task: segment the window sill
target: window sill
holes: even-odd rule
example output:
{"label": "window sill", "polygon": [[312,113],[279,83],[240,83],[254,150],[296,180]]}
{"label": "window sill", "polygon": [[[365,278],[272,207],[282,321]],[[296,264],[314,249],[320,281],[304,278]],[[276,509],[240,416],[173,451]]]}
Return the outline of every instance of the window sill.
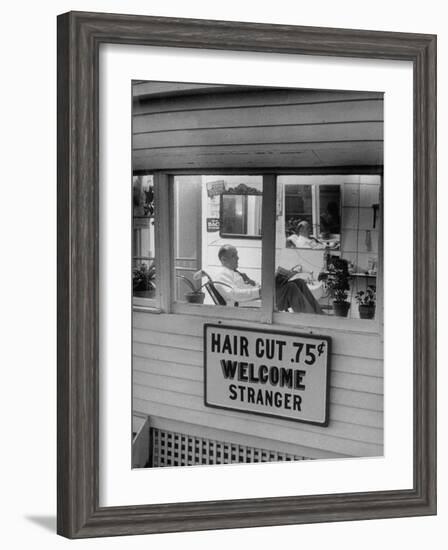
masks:
{"label": "window sill", "polygon": [[[311,333],[328,330],[348,333],[381,334],[381,328],[378,320],[371,320],[349,319],[334,316],[280,312],[274,312],[272,319],[263,320],[264,312],[259,308],[218,306],[214,305],[192,304],[179,302],[173,304],[170,314],[193,316],[216,321],[244,321],[259,324],[265,326],[293,328]],[[159,309],[153,308],[134,307],[135,311],[154,313],[165,313]]]}
{"label": "window sill", "polygon": [[283,312],[274,312],[273,319],[273,324],[292,327],[312,332],[315,328],[317,331],[324,330],[333,330],[342,332],[380,334],[379,320],[351,319],[329,315],[304,314]]}
{"label": "window sill", "polygon": [[251,321],[261,323],[263,314],[260,307],[256,307],[252,308],[248,307],[233,307],[216,305],[196,304],[177,302],[173,304],[171,313],[177,314],[192,315],[216,319],[240,320]]}
{"label": "window sill", "polygon": [[158,314],[162,313],[162,309],[156,304],[155,300],[151,299],[136,297],[132,297],[132,310],[134,311],[145,312],[153,314]]}

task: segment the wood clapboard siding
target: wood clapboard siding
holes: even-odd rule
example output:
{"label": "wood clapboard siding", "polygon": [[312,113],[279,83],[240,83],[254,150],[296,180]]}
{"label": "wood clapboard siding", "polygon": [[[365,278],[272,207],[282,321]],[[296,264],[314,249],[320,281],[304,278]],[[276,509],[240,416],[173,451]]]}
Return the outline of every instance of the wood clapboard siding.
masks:
{"label": "wood clapboard siding", "polygon": [[239,144],[246,145],[277,145],[311,143],[341,142],[348,141],[367,141],[366,136],[370,136],[368,141],[377,141],[382,139],[382,122],[360,122],[325,125],[297,125],[289,124],[279,127],[269,127],[269,132],[260,132],[260,127],[236,127],[230,133],[228,128],[210,129],[203,129],[199,132],[195,132],[190,129],[181,131],[177,130],[169,131],[149,132],[136,135],[134,139],[134,150],[178,148],[183,147],[210,147]]}
{"label": "wood clapboard siding", "polygon": [[[351,374],[338,371],[338,357],[334,355],[332,365],[332,387],[377,395],[381,395],[383,391],[383,379],[379,377]],[[147,353],[146,357],[151,359],[151,364],[156,370],[147,370],[144,357],[134,354],[135,358],[134,369],[143,372],[149,372],[156,375],[171,376],[186,380],[194,380],[199,381],[203,380],[203,372],[202,365],[197,366],[189,365],[181,365],[165,361],[161,361],[150,357],[152,353]],[[185,368],[192,367],[189,371]]]}
{"label": "wood clapboard siding", "polygon": [[[146,171],[167,169],[198,168],[222,168],[243,166],[274,167],[324,167],[348,165],[355,166],[380,166],[383,161],[383,96],[379,93],[279,90],[221,88],[201,89],[197,93],[185,87],[183,95],[169,94],[165,97],[158,97],[162,88],[160,83],[154,89],[154,94],[137,93],[138,99],[134,101],[133,122],[133,156],[134,170]],[[146,83],[146,93],[150,88],[150,83]]]}
{"label": "wood clapboard siding", "polygon": [[[187,373],[181,372],[177,373],[178,377],[174,374],[169,375],[161,369],[156,372],[150,372],[143,370],[145,367],[138,368],[138,361],[134,367],[134,383],[140,386],[171,391],[177,393],[188,393],[188,395],[203,397],[203,373],[202,369],[198,369],[197,376],[202,378],[199,380],[194,380],[185,377]],[[353,408],[335,403],[331,415],[333,420],[347,423],[376,428],[381,428],[381,419],[371,415],[368,409],[358,409],[354,415]],[[135,358],[141,361],[152,362],[139,358]]]}
{"label": "wood clapboard siding", "polygon": [[[261,427],[261,431],[257,431],[258,434],[263,433],[265,438],[267,434],[271,435],[275,431],[282,431],[293,439],[288,442],[300,440],[306,437],[308,441],[314,441],[316,446],[316,441],[323,440],[322,428],[311,425],[294,423],[290,421],[284,421],[267,417],[262,417],[248,413],[241,413],[216,409],[210,409],[208,419],[216,426],[231,428],[235,431],[235,426],[240,426],[241,433],[246,433],[249,440],[251,433],[245,426],[246,422],[250,419],[252,429],[254,424],[259,424],[257,430]],[[158,388],[148,387],[138,385],[135,390],[135,397],[141,399],[150,399],[153,404],[157,403],[157,409],[162,404],[180,409],[201,412],[202,404],[202,399],[197,399],[196,395],[183,394]],[[358,442],[363,443],[378,444],[382,433],[380,429],[350,424],[345,422],[333,421],[333,432],[325,433],[325,439],[336,439],[333,434],[337,431],[337,439],[341,438],[349,442],[347,444],[352,446]],[[222,416],[224,411],[226,413],[224,419]],[[182,420],[183,416],[177,418]]]}
{"label": "wood clapboard siding", "polygon": [[[382,454],[383,428],[383,373],[378,335],[367,333],[348,333],[341,330],[326,330],[325,333],[332,337],[333,348],[330,384],[330,425],[326,428],[279,419],[209,408],[204,406],[203,369],[203,325],[208,319],[184,315],[151,314],[134,312],[133,355],[133,398],[135,411],[171,421],[187,422],[198,427],[203,426],[215,431],[224,430],[230,438],[232,434],[245,435],[246,441],[253,437],[276,442],[277,448],[281,450],[283,443],[289,450],[296,445],[307,448],[311,457],[344,455],[353,456],[376,456]],[[235,327],[242,324],[234,321]]]}
{"label": "wood clapboard siding", "polygon": [[[188,337],[182,336],[180,342],[178,335],[166,335],[156,332],[150,332],[139,329],[134,329],[134,355],[140,357],[152,356],[152,350],[159,355],[163,355],[163,351],[157,348],[169,349],[176,348],[177,357],[180,350],[196,351],[198,355],[189,355],[192,365],[201,366],[203,361],[202,350],[202,337]],[[347,373],[344,369],[346,364],[347,356],[342,356],[333,352],[332,363],[332,369],[335,375],[334,383],[336,387],[341,387],[348,388],[352,385],[356,390],[367,391],[373,393],[382,393],[382,388],[377,381],[380,378],[371,374],[369,367],[373,367],[377,373],[381,368],[381,362],[367,358],[367,363],[368,375],[363,374]],[[337,386],[339,379],[341,382],[342,386]],[[183,348],[181,344],[181,341],[186,342]],[[145,348],[147,344],[150,344],[149,349]],[[359,384],[355,383],[358,379]],[[168,341],[172,342],[171,346]]]}
{"label": "wood clapboard siding", "polygon": [[[202,350],[202,334],[204,322],[204,318],[185,315],[146,315],[142,313],[134,313],[134,331],[141,329],[152,331],[146,335],[143,343],[153,343],[160,346],[165,344],[171,348],[178,348],[184,350]],[[333,353],[337,355],[345,355],[351,357],[361,357],[369,359],[382,359],[382,349],[377,334],[345,332],[343,330],[325,329],[325,334],[333,337]],[[228,321],[230,325],[251,327],[250,323]],[[140,333],[136,332],[133,339],[136,339]],[[172,330],[175,325],[176,330]],[[314,333],[319,332],[314,329]]]}
{"label": "wood clapboard siding", "polygon": [[224,129],[231,130],[248,128],[252,129],[261,128],[265,133],[267,129],[278,130],[293,126],[309,128],[315,127],[321,129],[326,126],[344,126],[366,121],[381,122],[381,112],[378,108],[383,103],[379,100],[361,101],[354,100],[350,102],[333,102],[308,105],[294,105],[243,107],[221,110],[202,110],[199,105],[196,111],[178,111],[173,113],[135,114],[133,130],[137,140],[146,134],[171,131],[176,139],[174,134],[186,130]]}
{"label": "wood clapboard siding", "polygon": [[[144,356],[139,356],[134,351],[134,369],[145,372],[194,380],[203,380],[203,374],[202,363],[197,365],[189,364],[180,364],[179,362],[160,359],[161,353],[157,353],[154,346],[151,346],[152,351]],[[378,375],[359,375],[355,373],[347,373],[340,371],[339,360],[338,356],[332,355],[332,383],[334,387],[344,388],[376,394],[382,394],[383,390],[383,378],[380,373],[382,370],[381,363],[375,364],[375,362],[363,359],[366,371],[372,366],[378,371]]]}
{"label": "wood clapboard siding", "polygon": [[[332,377],[331,382],[332,389],[330,395],[330,402],[343,405],[348,405],[355,408],[361,408],[374,411],[383,409],[383,400],[381,395],[376,394],[369,392],[365,392],[361,390],[342,389],[335,386]],[[152,360],[150,350],[154,347],[151,345],[135,345],[135,349],[134,356],[139,357],[148,357],[148,360]],[[177,358],[181,354],[183,359],[187,362],[188,360],[188,355],[184,355],[181,350],[177,350]]]}
{"label": "wood clapboard siding", "polygon": [[[275,426],[251,417],[254,415],[244,415],[244,419],[231,417],[225,422],[226,418],[221,415],[228,411],[213,411],[208,414],[208,424],[220,429],[240,434],[246,434],[246,444],[252,446],[251,436],[277,442],[276,450],[282,451],[282,443],[295,444],[308,447],[317,451],[326,451],[328,458],[334,453],[340,453],[349,456],[378,456],[383,454],[380,444],[373,444],[366,442],[355,441],[341,437],[334,437],[328,434],[321,438],[314,433],[302,430],[298,423],[291,423],[287,426],[279,422]],[[142,400],[137,395],[134,402],[136,409],[148,410],[155,415],[156,410],[159,418],[176,419],[188,423],[198,425],[204,425],[204,414],[200,411],[186,408],[182,409],[178,405],[174,406],[163,401],[158,402]],[[312,458],[311,454],[308,458]]]}
{"label": "wood clapboard siding", "polygon": [[247,169],[274,169],[284,167],[299,169],[334,168],[352,166],[379,166],[382,162],[382,144],[373,144],[366,142],[358,142],[356,148],[351,143],[314,144],[270,145],[224,146],[211,148],[179,148],[154,151],[135,151],[133,155],[133,162],[134,170],[138,172],[150,172],[158,170],[187,169],[200,171],[221,170],[228,170],[243,166]]}

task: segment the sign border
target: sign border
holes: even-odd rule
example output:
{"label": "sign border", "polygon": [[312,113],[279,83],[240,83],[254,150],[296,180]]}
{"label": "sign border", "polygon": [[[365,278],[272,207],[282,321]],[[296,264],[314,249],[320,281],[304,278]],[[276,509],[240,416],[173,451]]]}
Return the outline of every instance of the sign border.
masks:
{"label": "sign border", "polygon": [[[325,427],[329,425],[329,407],[331,368],[330,370],[331,358],[331,337],[327,336],[322,336],[314,334],[300,333],[289,331],[273,330],[240,326],[226,325],[222,325],[214,323],[205,323],[203,328],[204,340],[204,348],[203,352],[204,362],[204,402],[205,406],[213,408],[241,412],[245,414],[252,414],[275,418]],[[325,401],[325,413],[323,422],[319,422],[306,420],[290,417],[280,415],[242,409],[212,404],[207,402],[207,351],[206,347],[207,341],[207,328],[210,327],[239,330],[254,332],[284,335],[291,336],[300,336],[312,339],[326,340],[327,344],[326,382],[325,387],[326,396]]]}

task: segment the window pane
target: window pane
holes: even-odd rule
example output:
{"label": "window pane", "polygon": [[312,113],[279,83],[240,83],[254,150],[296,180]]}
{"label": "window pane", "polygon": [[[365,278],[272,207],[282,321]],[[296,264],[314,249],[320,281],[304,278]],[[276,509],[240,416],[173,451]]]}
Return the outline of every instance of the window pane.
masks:
{"label": "window pane", "polygon": [[254,194],[238,195],[231,193],[225,193],[221,195],[221,206],[220,215],[221,219],[220,230],[221,237],[236,238],[261,238],[261,224],[262,198],[261,194]]}
{"label": "window pane", "polygon": [[173,247],[175,278],[175,300],[180,302],[201,303],[213,305],[260,308],[261,264],[262,181],[262,176],[211,176],[194,175],[173,177]]}
{"label": "window pane", "polygon": [[296,179],[293,177],[283,176],[284,184],[285,206],[285,231],[288,245],[293,246],[294,235],[296,234],[298,224],[305,222],[309,224],[311,232],[313,232],[312,203],[312,189],[311,185],[289,183]]}
{"label": "window pane", "polygon": [[277,177],[277,187],[279,200],[276,233],[276,310],[280,311],[334,315],[352,318],[373,318],[375,307],[376,276],[378,263],[378,229],[380,176],[288,176]]}
{"label": "window pane", "polygon": [[244,235],[247,231],[247,197],[235,195],[226,196],[222,195],[222,233],[229,234]]}
{"label": "window pane", "polygon": [[133,235],[132,248],[133,260],[132,264],[133,272],[133,295],[137,297],[154,298],[156,287],[155,262],[154,227],[155,219],[153,177],[149,175],[133,177]]}

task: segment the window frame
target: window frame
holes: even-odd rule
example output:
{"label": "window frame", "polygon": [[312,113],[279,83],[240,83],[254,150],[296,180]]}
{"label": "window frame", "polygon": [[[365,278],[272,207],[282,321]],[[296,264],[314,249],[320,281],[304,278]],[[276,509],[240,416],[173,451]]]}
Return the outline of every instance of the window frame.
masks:
{"label": "window frame", "polygon": [[[131,248],[131,264],[133,268],[134,260],[149,261],[155,261],[156,253],[156,245],[155,238],[156,228],[155,205],[155,197],[154,200],[154,213],[148,216],[141,216],[142,219],[154,220],[154,257],[139,255],[135,255],[134,244],[134,219],[138,218],[138,216],[134,216],[134,208],[132,205],[132,209]],[[155,290],[154,297],[150,298],[135,296],[133,294],[133,288],[131,285],[131,291],[133,308],[150,308],[157,309],[159,306],[157,296],[157,287]],[[134,177],[138,175],[147,175],[153,176],[152,172],[145,174],[133,174],[132,179],[132,192],[133,194]],[[153,179],[153,188],[155,193],[154,181]]]}
{"label": "window frame", "polygon": [[[359,167],[347,168],[331,169],[307,171],[296,169],[284,169],[266,170],[266,168],[254,169],[202,169],[151,171],[154,181],[156,278],[157,284],[155,297],[151,299],[145,298],[133,298],[133,310],[159,314],[161,313],[199,316],[207,318],[245,321],[258,324],[291,326],[302,330],[325,329],[347,332],[382,333],[383,302],[383,167]],[[379,239],[378,244],[377,293],[376,315],[374,320],[344,318],[342,323],[339,317],[306,313],[277,312],[274,307],[275,299],[275,275],[276,231],[271,228],[276,227],[277,215],[277,179],[279,175],[344,176],[356,176],[376,175],[380,177],[380,206],[378,220]],[[174,220],[173,215],[173,186],[174,176],[190,176],[193,175],[257,175],[262,177],[263,185],[262,198],[262,233],[261,240],[262,262],[261,266],[262,280],[261,307],[256,309],[242,308],[234,308],[205,304],[175,302],[173,243]]]}

